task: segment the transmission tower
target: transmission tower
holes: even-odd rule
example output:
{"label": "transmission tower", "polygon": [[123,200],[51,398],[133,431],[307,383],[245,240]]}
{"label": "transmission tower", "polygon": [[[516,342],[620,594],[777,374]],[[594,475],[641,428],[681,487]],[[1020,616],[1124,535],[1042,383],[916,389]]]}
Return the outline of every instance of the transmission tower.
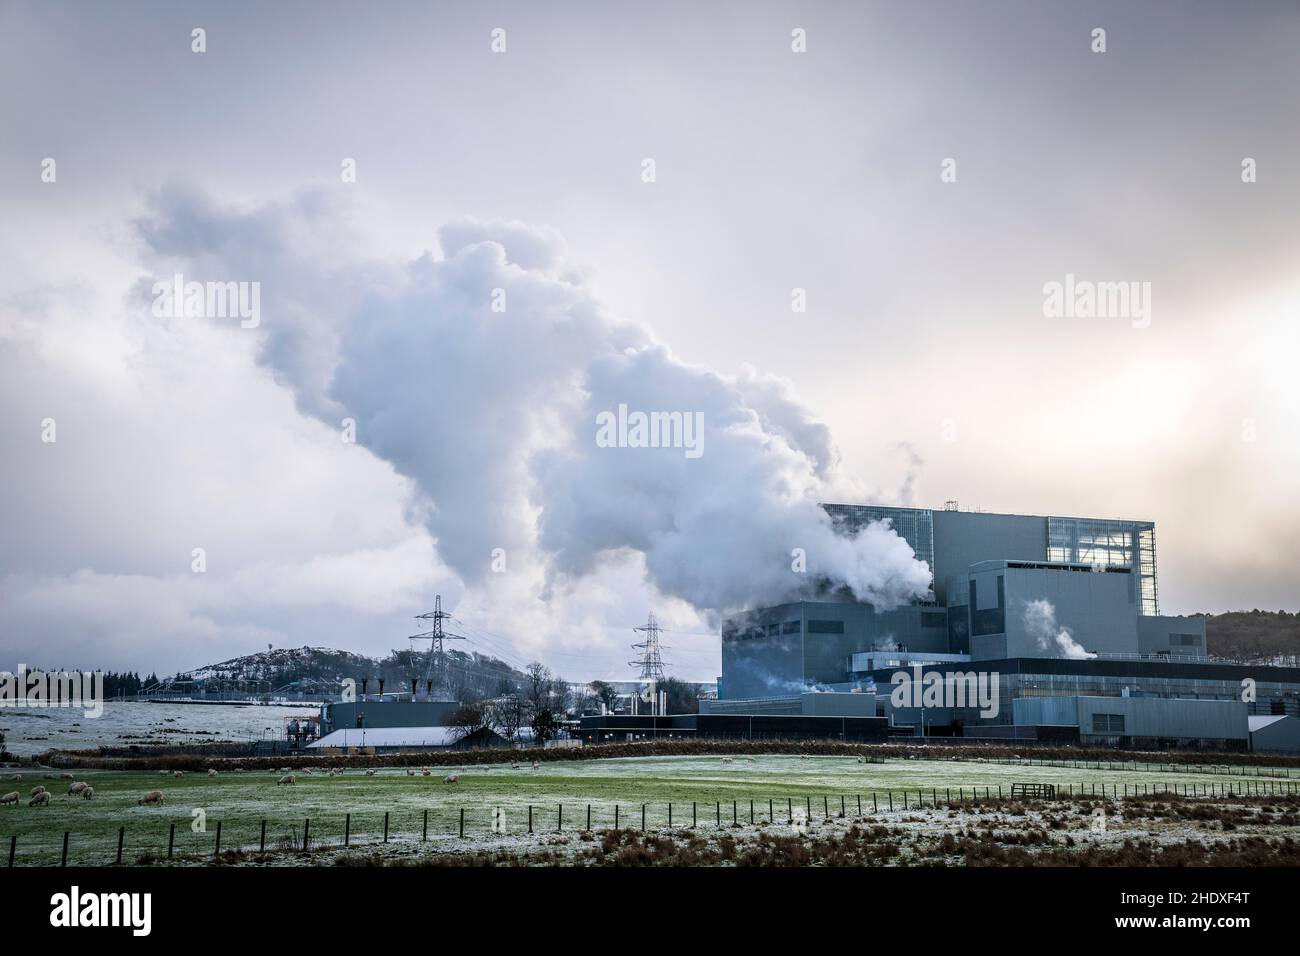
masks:
{"label": "transmission tower", "polygon": [[441,609],[441,595],[435,595],[435,610],[416,616],[416,620],[430,624],[430,629],[421,633],[409,636],[411,641],[430,640],[430,649],[426,661],[423,679],[432,697],[432,691],[450,693],[447,677],[447,665],[443,642],[447,640],[467,640],[464,636],[445,631],[442,622],[452,616]]}
{"label": "transmission tower", "polygon": [[639,668],[641,681],[663,682],[665,676],[664,669],[665,665],[661,655],[661,646],[659,638],[662,629],[658,624],[654,614],[650,612],[646,625],[633,628],[634,632],[645,633],[646,639],[642,642],[632,645],[633,649],[642,652],[640,658],[629,662],[629,666]]}

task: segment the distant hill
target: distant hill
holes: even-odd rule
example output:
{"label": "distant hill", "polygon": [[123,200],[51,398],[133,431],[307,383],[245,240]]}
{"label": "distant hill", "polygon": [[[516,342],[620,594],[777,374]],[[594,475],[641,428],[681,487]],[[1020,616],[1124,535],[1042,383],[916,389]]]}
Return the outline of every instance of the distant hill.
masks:
{"label": "distant hill", "polygon": [[[331,648],[303,646],[299,648],[271,649],[204,666],[159,680],[161,689],[191,688],[200,682],[207,690],[257,693],[292,688],[312,692],[335,692],[345,679],[370,680],[369,692],[378,692],[378,679],[383,679],[388,692],[409,691],[411,678],[420,678],[425,670],[426,657],[408,650],[395,650],[382,659]],[[458,699],[467,701],[484,699],[521,686],[525,676],[506,663],[490,656],[448,649],[448,671],[452,694]]]}
{"label": "distant hill", "polygon": [[1213,656],[1253,662],[1267,662],[1300,666],[1300,613],[1261,611],[1257,610],[1195,615],[1206,619],[1207,651]]}

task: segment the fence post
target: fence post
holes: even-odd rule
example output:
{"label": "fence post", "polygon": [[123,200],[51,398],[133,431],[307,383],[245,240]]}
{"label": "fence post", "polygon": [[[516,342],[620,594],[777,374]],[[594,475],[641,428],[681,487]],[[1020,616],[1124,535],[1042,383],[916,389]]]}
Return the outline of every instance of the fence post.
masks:
{"label": "fence post", "polygon": [[[459,813],[459,835],[462,840],[464,837],[464,809],[462,806]],[[531,833],[531,826],[530,831]]]}
{"label": "fence post", "polygon": [[672,826],[672,805],[671,801],[668,805],[668,826],[671,830]]}
{"label": "fence post", "polygon": [[750,803],[750,825],[754,825],[754,802],[751,798]]}
{"label": "fence post", "polygon": [[873,810],[873,814],[878,814],[878,804],[877,795],[875,791],[873,791],[872,798]]}
{"label": "fence post", "polygon": [[562,832],[563,828],[563,805],[561,802],[558,807],[557,824],[557,832]]}
{"label": "fence post", "polygon": [[65,830],[63,837],[61,866],[66,866],[67,862],[69,837],[69,832]]}
{"label": "fence post", "polygon": [[428,809],[424,808],[422,816],[422,833],[421,842],[427,842],[428,817]]}
{"label": "fence post", "polygon": [[528,805],[528,833],[531,834],[533,833],[533,809],[531,805]]}
{"label": "fence post", "polygon": [[772,798],[769,798],[769,809],[768,824],[774,824],[774,802]]}
{"label": "fence post", "polygon": [[716,824],[719,828],[721,827],[720,816],[720,801],[717,801],[715,809],[716,809]]}
{"label": "fence post", "polygon": [[640,828],[643,833],[646,829],[646,805],[642,803],[641,808],[641,826]]}
{"label": "fence post", "polygon": [[588,803],[587,808],[586,819],[587,817],[586,830],[589,832],[591,829],[591,805]]}
{"label": "fence post", "polygon": [[16,834],[11,836],[8,860],[8,867],[13,869],[16,850]]}
{"label": "fence post", "polygon": [[173,855],[175,824],[171,823],[169,830],[168,851],[167,855],[168,859],[172,859]]}
{"label": "fence post", "polygon": [[118,838],[116,860],[116,865],[121,865],[122,861],[124,834],[124,827],[120,827]]}
{"label": "fence post", "polygon": [[261,819],[260,836],[260,853],[265,854],[266,832],[266,819]]}
{"label": "fence post", "polygon": [[[345,847],[350,846],[350,812],[345,815]],[[425,812],[426,826],[427,828],[427,809]]]}
{"label": "fence post", "polygon": [[307,853],[309,849],[309,834],[310,818],[305,818],[304,827],[303,852]]}
{"label": "fence post", "polygon": [[614,826],[615,830],[619,830],[619,806],[616,802],[615,809],[614,822]]}
{"label": "fence post", "polygon": [[214,856],[219,856],[220,850],[221,835],[222,821],[218,820],[217,825],[214,849]]}
{"label": "fence post", "polygon": [[737,801],[733,799],[733,828],[738,824],[738,820]]}
{"label": "fence post", "polygon": [[386,844],[389,838],[389,813],[387,810],[384,815],[384,819],[383,842]]}

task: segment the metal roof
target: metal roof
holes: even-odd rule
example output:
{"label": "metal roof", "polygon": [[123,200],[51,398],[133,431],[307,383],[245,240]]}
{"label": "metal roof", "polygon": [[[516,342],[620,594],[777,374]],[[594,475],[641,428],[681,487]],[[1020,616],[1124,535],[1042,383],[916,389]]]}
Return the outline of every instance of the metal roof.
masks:
{"label": "metal roof", "polygon": [[421,727],[388,727],[339,729],[308,745],[309,748],[336,747],[414,747],[418,746],[445,747],[458,742],[461,736],[457,728],[442,726]]}

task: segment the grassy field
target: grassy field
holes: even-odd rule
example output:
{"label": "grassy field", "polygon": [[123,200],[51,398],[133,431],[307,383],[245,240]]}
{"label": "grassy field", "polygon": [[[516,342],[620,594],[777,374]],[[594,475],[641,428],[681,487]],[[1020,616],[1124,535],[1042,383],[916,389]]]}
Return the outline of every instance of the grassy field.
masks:
{"label": "grassy field", "polygon": [[[211,857],[221,823],[221,849],[258,850],[265,819],[267,850],[301,848],[305,821],[309,819],[312,848],[342,844],[348,813],[352,845],[382,844],[386,811],[390,843],[421,841],[427,812],[429,842],[445,848],[535,846],[540,835],[585,829],[590,804],[592,829],[601,830],[619,826],[640,828],[643,803],[648,829],[667,828],[670,803],[675,827],[691,824],[693,802],[700,826],[716,826],[719,802],[724,824],[731,824],[734,800],[737,823],[749,825],[751,800],[756,824],[768,820],[770,799],[774,824],[787,824],[791,807],[810,809],[814,818],[838,814],[842,803],[850,817],[856,815],[860,796],[866,815],[888,819],[888,794],[893,793],[894,814],[903,814],[904,791],[909,807],[962,796],[1009,793],[1011,783],[1051,783],[1076,793],[1115,788],[1209,787],[1212,782],[1172,772],[1009,765],[977,761],[897,759],[864,764],[851,757],[765,755],[754,757],[656,757],[547,762],[535,770],[525,764],[438,768],[429,776],[408,776],[405,769],[383,769],[370,776],[357,769],[336,777],[298,774],[295,786],[277,786],[278,772],[225,772],[214,778],[198,773],[164,777],[157,772],[79,770],[75,777],[94,786],[93,801],[65,795],[69,784],[55,773],[24,773],[21,781],[0,780],[0,791],[19,790],[21,805],[0,807],[0,866],[5,864],[11,836],[17,836],[15,865],[58,864],[65,831],[69,832],[69,864],[113,863],[120,828],[125,828],[123,863],[166,856],[170,824],[175,824],[175,856]],[[48,807],[27,807],[28,791],[42,783],[55,794]],[[165,791],[164,806],[137,806],[137,799],[152,788]],[[1300,790],[1296,781],[1255,782],[1246,785]],[[443,783],[447,773],[459,773],[459,784]],[[529,806],[533,808],[533,838],[528,835]],[[1217,781],[1217,786],[1243,786],[1243,781]],[[459,837],[463,810],[466,840]]]}

